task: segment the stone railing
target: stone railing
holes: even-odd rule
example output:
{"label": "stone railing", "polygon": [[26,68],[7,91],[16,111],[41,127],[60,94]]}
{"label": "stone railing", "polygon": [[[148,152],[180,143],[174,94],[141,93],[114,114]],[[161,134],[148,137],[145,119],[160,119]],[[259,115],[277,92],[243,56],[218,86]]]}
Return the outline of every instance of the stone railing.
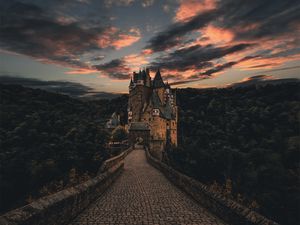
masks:
{"label": "stone railing", "polygon": [[279,224],[266,218],[258,213],[234,201],[224,197],[220,194],[214,193],[205,185],[177,171],[158,160],[152,156],[146,147],[146,154],[148,162],[163,173],[169,180],[189,195],[198,202],[204,207],[217,216],[226,222],[233,225],[279,225]]}
{"label": "stone railing", "polygon": [[101,167],[97,176],[81,184],[65,189],[54,194],[48,195],[20,208],[10,211],[0,217],[0,225],[60,225],[67,224],[91,203],[99,197],[112,183],[120,174],[122,172],[124,165],[124,159],[131,149],[129,149],[119,155],[105,161],[102,167]]}
{"label": "stone railing", "polygon": [[100,174],[106,171],[114,170],[116,166],[117,166],[119,162],[123,161],[128,154],[132,151],[132,149],[131,147],[129,148],[117,156],[111,158],[105,161],[100,168],[98,172],[98,174]]}

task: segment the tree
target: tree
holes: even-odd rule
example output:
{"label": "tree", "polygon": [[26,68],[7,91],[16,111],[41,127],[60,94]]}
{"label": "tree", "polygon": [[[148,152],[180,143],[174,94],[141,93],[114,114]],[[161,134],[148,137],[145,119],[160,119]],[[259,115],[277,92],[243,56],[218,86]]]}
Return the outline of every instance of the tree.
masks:
{"label": "tree", "polygon": [[126,140],[128,137],[128,135],[125,129],[123,128],[125,127],[119,126],[115,128],[112,133],[111,139],[116,142],[120,142]]}

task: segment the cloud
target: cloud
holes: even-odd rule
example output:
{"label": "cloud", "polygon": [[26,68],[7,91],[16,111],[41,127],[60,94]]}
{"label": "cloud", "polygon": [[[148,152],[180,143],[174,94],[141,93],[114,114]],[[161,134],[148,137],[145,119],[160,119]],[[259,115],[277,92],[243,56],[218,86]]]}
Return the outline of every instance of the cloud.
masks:
{"label": "cloud", "polygon": [[[199,80],[204,76],[210,76],[213,74],[219,74],[223,71],[234,66],[242,70],[248,70],[272,68],[281,65],[286,62],[299,59],[300,53],[299,45],[300,29],[300,2],[293,0],[282,1],[280,0],[270,1],[252,0],[254,1],[232,0],[215,1],[213,0],[185,0],[180,2],[174,18],[174,23],[166,29],[159,32],[150,39],[144,49],[145,53],[151,54],[156,53],[160,53],[151,63],[151,67],[159,67],[166,73],[170,74],[170,79],[177,82],[190,82],[183,79],[187,78]],[[176,79],[183,71],[185,75]]]}
{"label": "cloud", "polygon": [[[213,68],[210,69],[203,72],[198,75],[203,76],[203,75],[210,76],[213,74],[217,73],[229,68],[233,67],[233,66],[246,61],[256,58],[260,56],[247,56],[237,61],[233,61],[222,64],[214,65]],[[190,78],[194,78],[198,76],[193,76]]]}
{"label": "cloud", "polygon": [[122,33],[118,28],[114,27],[109,27],[108,29],[104,31],[102,35],[100,35],[98,40],[97,40],[99,47],[104,48],[112,47],[118,50],[125,47],[129,46],[136,42],[140,40],[141,36],[140,30],[136,28],[132,28],[127,32],[122,31]]}
{"label": "cloud", "polygon": [[73,70],[65,72],[65,74],[89,74],[98,72],[98,70],[92,69],[77,69]]}
{"label": "cloud", "polygon": [[172,80],[176,80],[169,84],[174,85],[180,85],[195,82],[205,79],[207,79],[211,78],[212,75],[223,71],[233,66],[245,61],[250,60],[260,56],[248,56],[243,58],[238,61],[233,61],[222,64],[211,65],[211,68],[202,72],[198,72],[195,70],[190,72],[193,72],[187,76],[179,76],[179,80],[177,76],[171,77]]}
{"label": "cloud", "polygon": [[[106,19],[102,16],[98,18],[90,19],[80,13],[76,17],[76,11],[87,5],[86,11],[93,10],[89,1],[76,1],[81,5],[74,9],[74,2],[66,1],[61,9],[57,1],[46,2],[43,6],[41,5],[16,1],[8,1],[0,0],[1,4],[0,15],[1,13],[0,34],[0,49],[10,52],[26,55],[34,58],[40,62],[54,64],[77,69],[68,73],[86,74],[93,70],[88,62],[95,59],[94,54],[108,48],[120,49],[129,46],[138,41],[141,37],[140,31],[135,28],[131,28],[127,31],[116,28],[107,24],[108,19]],[[72,16],[67,13],[64,13],[67,7],[72,8],[74,16]],[[103,13],[100,6],[98,13]],[[87,59],[88,55],[92,59]]]}
{"label": "cloud", "polygon": [[168,55],[159,58],[154,62],[153,62],[151,66],[165,69],[183,71],[190,69],[201,69],[213,66],[212,60],[220,58],[226,55],[231,54],[235,52],[241,51],[253,45],[250,44],[239,44],[237,45],[231,46],[215,47],[211,45],[202,46],[200,45],[196,45],[180,49],[168,54]]}
{"label": "cloud", "polygon": [[177,21],[181,21],[181,22],[190,20],[193,17],[201,13],[212,10],[216,8],[216,1],[214,0],[181,0],[180,3],[180,4],[176,12],[175,19]]}
{"label": "cloud", "polygon": [[[147,7],[159,2],[154,0],[109,0],[99,1],[89,0],[63,1],[55,0],[49,1],[21,0],[1,1],[0,46],[1,51],[23,54],[45,63],[52,63],[70,68],[69,74],[85,74],[99,72],[104,76],[114,79],[128,79],[130,72],[147,63],[153,68],[159,67],[166,71],[170,80],[181,80],[190,77],[209,76],[213,74],[218,74],[230,67],[246,70],[268,69],[280,66],[286,62],[299,59],[300,55],[299,42],[300,32],[300,2],[296,0],[277,0],[269,1],[253,0],[249,1],[239,0],[191,0],[165,1],[160,7],[166,6],[164,10],[173,12],[174,7],[178,7],[174,14],[172,24],[159,32],[152,32],[153,36],[145,40],[137,27],[144,21],[137,21],[133,26],[123,25],[124,30],[110,23],[119,24],[122,13],[131,13],[132,10],[124,7]],[[139,54],[131,53],[129,48],[116,52],[121,54],[120,58],[107,62],[102,59],[111,51],[119,50],[137,43],[137,47],[148,40],[143,49]],[[116,15],[110,15],[114,9],[120,10],[118,17],[113,21]],[[245,60],[245,56],[259,56]],[[157,9],[155,6],[143,10]]]}
{"label": "cloud", "polygon": [[190,33],[196,31],[200,32],[200,39],[207,35],[211,40],[211,44],[214,44],[225,37],[227,42],[233,40],[237,41],[246,41],[259,42],[259,39],[266,38],[272,39],[283,35],[299,33],[300,9],[300,2],[296,0],[289,0],[283,1],[279,0],[271,1],[252,0],[254,1],[232,0],[215,1],[211,0],[198,1],[192,0],[184,1],[182,0],[175,17],[176,22],[166,29],[151,38],[146,48],[152,49],[155,52],[163,51],[182,44],[186,41],[185,36]]}
{"label": "cloud", "polygon": [[182,23],[183,22],[177,22],[175,23],[166,30],[158,33],[158,34],[150,39],[147,46],[146,45],[145,49],[150,49],[154,52],[158,52],[163,51],[167,49],[169,49],[182,43],[183,39],[184,36],[192,31],[199,29],[203,27],[212,20],[215,16],[215,11],[208,11],[210,12],[205,12],[198,15],[194,17],[190,20],[186,22]]}
{"label": "cloud", "polygon": [[142,6],[144,7],[148,7],[153,5],[155,0],[142,0]]}
{"label": "cloud", "polygon": [[117,36],[116,40],[112,41],[111,44],[113,46],[117,49],[121,49],[121,48],[129,46],[136,42],[140,40],[141,37],[140,30],[136,28],[131,28],[128,34],[122,34],[122,33]]}
{"label": "cloud", "polygon": [[116,80],[125,80],[130,78],[130,74],[134,71],[135,71],[139,69],[144,65],[145,67],[149,62],[145,54],[141,53],[142,54],[130,54],[118,59],[114,59],[108,62],[99,65],[95,65],[94,68],[102,72],[102,74]]}
{"label": "cloud", "polygon": [[135,0],[104,0],[104,5],[109,8],[113,6],[128,6],[132,4]]}
{"label": "cloud", "polygon": [[105,29],[102,27],[84,28],[79,22],[66,23],[62,23],[49,15],[44,9],[36,5],[12,1],[10,4],[3,4],[0,10],[2,15],[2,21],[0,25],[0,48],[9,51],[30,56],[36,58],[42,62],[59,64],[64,66],[88,68],[88,65],[84,62],[80,61],[80,56],[92,49],[100,49],[97,45],[97,40],[99,36]]}
{"label": "cloud", "polygon": [[276,69],[272,69],[264,71],[264,73],[274,72],[279,71],[292,70],[296,69],[300,69],[300,66],[292,66],[288,67],[285,67]]}
{"label": "cloud", "polygon": [[97,70],[101,71],[103,75],[107,76],[112,79],[123,80],[129,79],[130,77],[129,75],[131,71],[131,69],[126,65],[124,60],[122,59],[114,59],[109,62],[99,65],[94,66]]}
{"label": "cloud", "polygon": [[[219,10],[220,17],[222,17],[223,21],[218,21],[222,27],[228,28],[232,28],[236,34],[236,39],[243,40],[248,39],[268,37],[273,38],[285,34],[295,32],[295,25],[299,23],[300,15],[299,11],[300,7],[300,2],[296,0],[287,0],[283,1],[279,0],[269,1],[251,0],[253,1],[233,0],[227,0],[223,1],[220,1]],[[251,29],[244,29],[249,28]]]}
{"label": "cloud", "polygon": [[274,79],[274,77],[270,75],[255,75],[257,76],[248,77],[243,80],[244,81],[248,81],[259,80]]}
{"label": "cloud", "polygon": [[209,24],[201,30],[201,35],[198,41],[196,41],[197,43],[202,44],[211,44],[218,45],[226,43],[230,43],[235,37],[235,34],[229,29],[227,29],[219,27]]}

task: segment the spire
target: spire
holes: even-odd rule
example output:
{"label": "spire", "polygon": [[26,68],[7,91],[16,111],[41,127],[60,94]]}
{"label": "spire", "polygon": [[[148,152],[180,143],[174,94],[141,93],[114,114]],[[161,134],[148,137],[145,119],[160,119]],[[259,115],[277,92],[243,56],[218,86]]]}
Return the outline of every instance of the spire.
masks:
{"label": "spire", "polygon": [[149,68],[146,68],[146,72],[147,76],[150,76],[150,72]]}
{"label": "spire", "polygon": [[143,80],[142,75],[142,71],[140,69],[137,77],[138,77],[138,80]]}
{"label": "spire", "polygon": [[145,81],[146,77],[146,71],[144,69],[142,72],[142,77]]}
{"label": "spire", "polygon": [[133,86],[134,84],[131,76],[130,85],[128,86]]}
{"label": "spire", "polygon": [[138,78],[138,74],[135,72],[133,72],[133,82],[136,83]]}
{"label": "spire", "polygon": [[147,87],[151,87],[151,81],[150,72],[148,68],[146,68],[145,73],[145,84]]}
{"label": "spire", "polygon": [[158,88],[165,87],[165,85],[161,76],[159,68],[158,71],[157,71],[153,81],[153,86],[154,88]]}
{"label": "spire", "polygon": [[167,80],[165,87],[166,85],[166,88],[169,88],[170,90],[170,85]]}
{"label": "spire", "polygon": [[129,87],[129,90],[132,90],[135,86],[135,84],[131,76]]}

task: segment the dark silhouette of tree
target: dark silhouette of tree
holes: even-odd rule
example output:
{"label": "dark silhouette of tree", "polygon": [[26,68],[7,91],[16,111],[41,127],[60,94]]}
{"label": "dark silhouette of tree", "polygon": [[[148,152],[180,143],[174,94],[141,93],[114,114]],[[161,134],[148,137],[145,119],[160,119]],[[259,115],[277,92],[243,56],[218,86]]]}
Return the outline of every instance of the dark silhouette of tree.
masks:
{"label": "dark silhouette of tree", "polygon": [[64,95],[51,93],[36,89],[31,89],[16,85],[0,85],[0,190],[0,211],[3,212],[22,205],[31,200],[58,190],[95,175],[104,160],[110,157],[110,153],[105,147],[110,135],[102,128],[105,122],[113,112],[118,110],[124,117],[126,110],[127,98],[126,94],[116,99],[85,102]]}
{"label": "dark silhouette of tree", "polygon": [[119,126],[113,130],[112,135],[111,137],[112,141],[119,142],[126,140],[128,137],[128,135],[126,131],[122,126]]}
{"label": "dark silhouette of tree", "polygon": [[299,121],[300,103],[300,86],[299,82],[274,85],[240,87],[242,88],[208,89],[177,89],[177,97],[179,104],[179,147],[174,149],[167,149],[168,162],[177,169],[215,188],[219,186],[223,193],[227,193],[230,189],[231,197],[257,210],[266,216],[287,225],[296,225],[299,220],[300,204],[300,140],[299,131],[300,125]]}

